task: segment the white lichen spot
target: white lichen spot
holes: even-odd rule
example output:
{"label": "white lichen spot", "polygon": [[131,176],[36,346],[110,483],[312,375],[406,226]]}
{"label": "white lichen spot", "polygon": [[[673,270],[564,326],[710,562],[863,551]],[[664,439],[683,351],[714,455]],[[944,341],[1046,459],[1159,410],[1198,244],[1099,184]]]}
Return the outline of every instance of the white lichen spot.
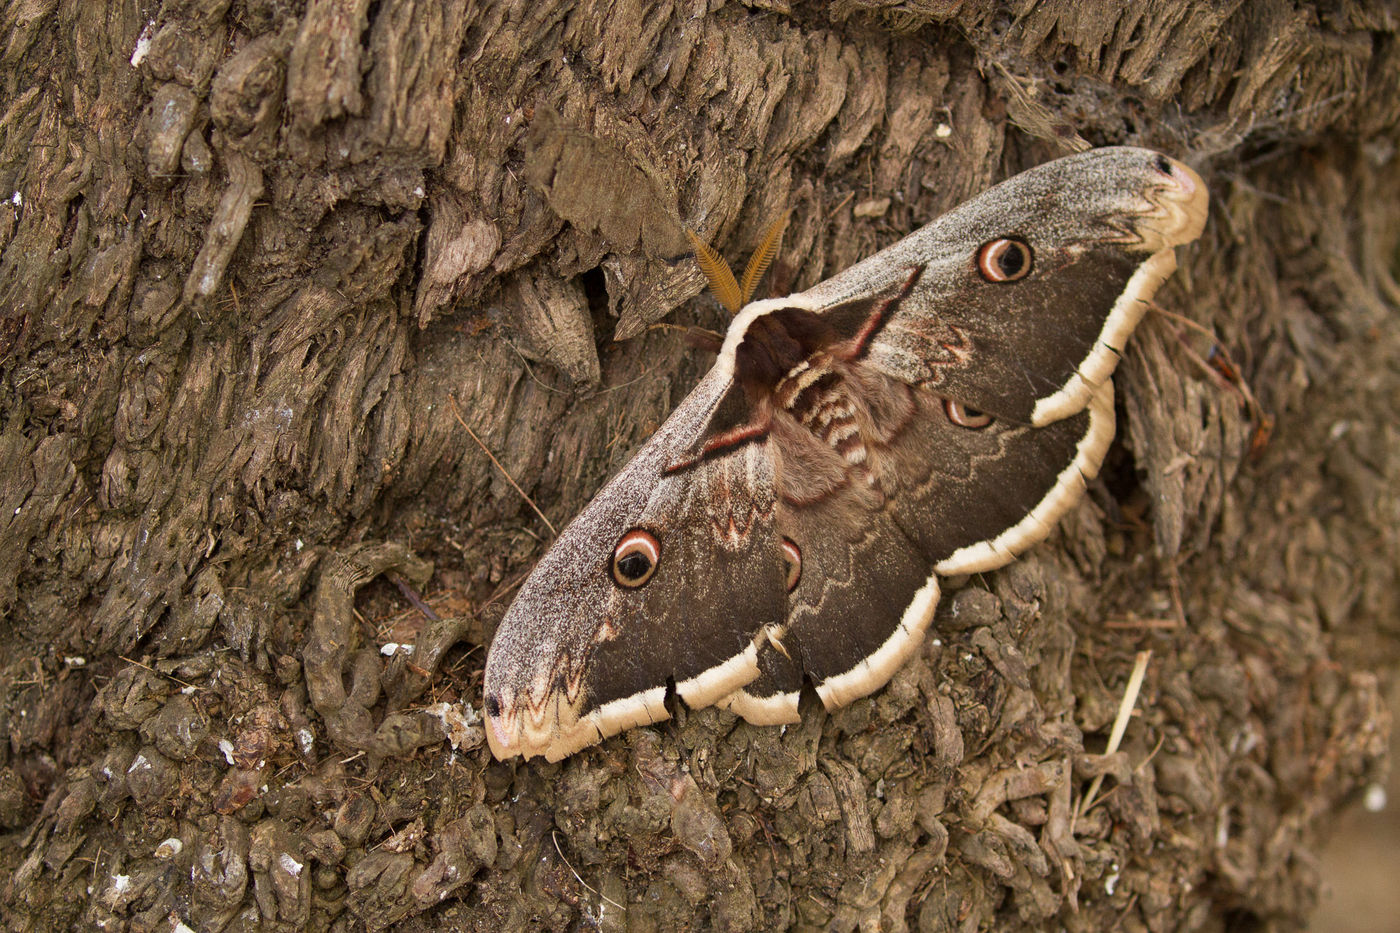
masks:
{"label": "white lichen spot", "polygon": [[234,756],[233,758],[234,748],[232,742],[226,738],[219,740],[218,747],[225,757],[227,765],[234,765]]}
{"label": "white lichen spot", "polygon": [[442,702],[426,708],[425,712],[439,719],[443,726],[448,740],[454,750],[477,747],[485,740],[484,731],[480,728],[481,716],[470,703],[453,704]]}
{"label": "white lichen spot", "polygon": [[295,859],[288,853],[283,853],[279,854],[278,861],[279,865],[285,872],[293,877],[298,877],[303,869],[303,864]]}
{"label": "white lichen spot", "polygon": [[171,837],[164,840],[158,845],[154,851],[155,857],[162,859],[168,859],[173,857],[181,852],[183,848],[183,843],[178,837]]}
{"label": "white lichen spot", "polygon": [[111,893],[118,895],[123,894],[131,888],[131,879],[129,875],[120,874],[116,874],[111,877]]}
{"label": "white lichen spot", "polygon": [[857,204],[853,209],[853,216],[860,218],[875,218],[880,217],[887,213],[891,203],[891,199],[886,197],[865,200]]}
{"label": "white lichen spot", "polygon": [[1383,811],[1389,803],[1385,787],[1379,783],[1372,783],[1365,789],[1363,797],[1363,806],[1369,812],[1377,813]]}
{"label": "white lichen spot", "polygon": [[308,729],[303,727],[297,730],[294,734],[299,747],[303,755],[309,756],[314,750],[315,741],[314,734]]}
{"label": "white lichen spot", "polygon": [[148,54],[155,25],[155,20],[150,20],[139,35],[130,59],[130,64],[133,68],[138,67]]}

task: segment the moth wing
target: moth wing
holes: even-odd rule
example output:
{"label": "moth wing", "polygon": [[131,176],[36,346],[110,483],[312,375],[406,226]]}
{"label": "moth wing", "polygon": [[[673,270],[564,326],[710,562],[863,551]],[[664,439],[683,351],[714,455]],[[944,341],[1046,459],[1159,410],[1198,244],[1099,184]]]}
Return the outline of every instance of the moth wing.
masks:
{"label": "moth wing", "polygon": [[[554,760],[631,725],[664,719],[668,684],[694,706],[720,699],[755,722],[791,721],[804,678],[831,707],[878,689],[919,645],[939,596],[938,576],[998,567],[1047,533],[1096,470],[1113,433],[1110,374],[1153,292],[1176,266],[1172,248],[1199,235],[1207,210],[1204,186],[1189,168],[1146,150],[1108,149],[1059,160],[1005,182],[871,258],[802,294],[748,305],[732,323],[715,368],[634,459],[568,528],[521,589],[492,645],[486,671],[488,737],[497,756],[543,754]],[[836,433],[796,418],[783,407],[816,382],[819,368],[860,410]],[[644,585],[619,588],[609,566],[620,536],[639,530],[655,537],[659,561]],[[988,276],[987,248],[1004,240],[1024,244],[1028,259]],[[783,556],[793,544],[802,557],[795,587],[787,594]],[[763,352],[738,354],[754,328]],[[951,413],[992,415],[990,425]],[[792,348],[817,348],[815,356],[792,356]]]}
{"label": "moth wing", "polygon": [[777,511],[777,526],[787,547],[795,549],[799,562],[796,583],[788,594],[786,629],[779,639],[760,644],[758,678],[720,703],[757,725],[796,722],[799,693],[805,680],[812,682],[828,709],[837,707],[882,685],[920,644],[938,598],[938,585],[928,562],[886,508],[886,495],[865,481],[834,449],[821,443],[783,414],[776,419],[770,441],[777,452],[783,488]]}
{"label": "moth wing", "polygon": [[[541,754],[554,761],[626,728],[667,718],[666,693],[671,687],[691,705],[708,705],[758,675],[756,639],[766,627],[782,625],[786,606],[776,524],[773,462],[767,443],[744,444],[682,470],[669,470],[677,451],[693,440],[727,386],[724,374],[713,370],[630,462],[569,525],[531,573],[500,624],[488,654],[485,681],[489,742],[497,757]],[[622,586],[614,574],[613,553],[625,535],[640,530],[658,546],[654,569],[641,586]]]}
{"label": "moth wing", "polygon": [[894,520],[940,575],[949,576],[989,571],[1005,565],[1050,534],[1062,516],[1079,501],[1089,481],[1096,476],[1114,435],[1113,382],[1107,381],[1097,387],[1087,409],[1041,427],[994,419],[981,428],[957,426],[948,414],[948,402],[917,389],[918,414],[882,453]]}
{"label": "moth wing", "polygon": [[[844,378],[849,393],[863,401],[868,458],[841,483],[825,482],[823,496],[780,507],[779,526],[805,553],[803,581],[792,594],[782,652],[768,647],[760,653],[761,676],[724,702],[755,722],[793,721],[803,679],[810,679],[829,708],[879,689],[920,642],[938,599],[937,577],[998,568],[1044,537],[1096,473],[1114,433],[1111,372],[1155,290],[1175,268],[1174,246],[1196,239],[1205,223],[1206,191],[1198,176],[1181,164],[1145,149],[1101,149],[1046,164],[996,186],[876,255],[799,295],[749,306],[745,325],[766,315],[800,324],[802,311],[814,312],[845,341],[853,358]],[[992,243],[1023,243],[1029,251],[1013,276],[988,276],[983,261]],[[884,494],[876,506],[868,502],[874,488]],[[955,421],[949,402],[964,416]]]}
{"label": "moth wing", "polygon": [[[1158,287],[1176,267],[1173,247],[1198,238],[1205,222],[1208,194],[1199,177],[1185,165],[1148,150],[1114,146],[1082,153],[1030,169],[984,192],[883,251],[786,301],[855,324],[873,302],[896,294],[914,270],[919,279],[900,300],[866,348],[867,361],[882,372],[1000,418],[1042,425],[1082,410],[1116,366],[1125,343]],[[978,268],[982,248],[1007,238],[1025,243],[1031,252],[1024,274],[1008,281],[989,281]]]}
{"label": "moth wing", "polygon": [[[787,629],[778,645],[761,645],[758,678],[721,702],[753,723],[796,722],[800,689],[809,680],[827,709],[837,708],[881,688],[921,645],[940,596],[939,577],[995,569],[1046,536],[1095,475],[1114,432],[1111,382],[1099,387],[1089,409],[1042,428],[996,421],[972,430],[951,421],[942,399],[857,366],[848,380],[862,383],[867,411],[881,413],[885,429],[869,426],[870,442],[860,470],[848,469],[846,481],[780,500],[777,526],[801,552],[801,578],[789,596]],[[804,450],[795,457],[793,441],[775,431],[781,464],[812,459],[816,451]]]}

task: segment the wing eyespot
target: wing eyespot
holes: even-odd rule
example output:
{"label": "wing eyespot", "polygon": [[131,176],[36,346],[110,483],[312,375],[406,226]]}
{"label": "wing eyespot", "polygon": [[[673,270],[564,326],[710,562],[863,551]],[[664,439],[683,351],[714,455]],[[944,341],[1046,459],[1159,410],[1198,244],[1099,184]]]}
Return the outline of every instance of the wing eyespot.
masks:
{"label": "wing eyespot", "polygon": [[797,544],[787,537],[782,537],[781,542],[782,555],[785,566],[785,584],[787,592],[793,592],[800,581],[802,572],[802,560],[801,551]]}
{"label": "wing eyespot", "polygon": [[661,551],[660,543],[654,535],[642,529],[632,529],[624,534],[615,547],[611,564],[611,572],[614,582],[623,587],[633,589],[641,587],[652,577],[659,563]]}
{"label": "wing eyespot", "polygon": [[1022,240],[1011,238],[998,238],[983,245],[979,250],[977,256],[977,269],[982,278],[990,283],[1001,283],[1020,280],[1030,273],[1033,263],[1033,253],[1029,245]]}
{"label": "wing eyespot", "polygon": [[970,408],[952,400],[946,398],[943,403],[946,416],[952,424],[964,428],[975,430],[984,428],[990,425],[994,420],[992,416],[981,411]]}

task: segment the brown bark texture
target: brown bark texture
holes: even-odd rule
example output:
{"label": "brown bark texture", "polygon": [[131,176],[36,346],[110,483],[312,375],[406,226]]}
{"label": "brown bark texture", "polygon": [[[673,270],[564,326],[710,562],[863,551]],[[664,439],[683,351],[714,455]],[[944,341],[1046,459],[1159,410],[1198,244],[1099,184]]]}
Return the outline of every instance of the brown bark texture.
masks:
{"label": "brown bark texture", "polygon": [[[0,464],[0,913],[11,930],[518,930],[1288,930],[1304,925],[1319,886],[1313,855],[1337,808],[1381,773],[1389,727],[1382,690],[1397,662],[1400,501],[1400,15],[1394,3],[879,0],[622,0],[6,0],[0,8]],[[873,697],[785,729],[751,727],[713,709],[624,734],[559,764],[491,761],[478,719],[484,650],[511,592],[550,538],[507,472],[557,525],[577,511],[710,365],[674,325],[725,326],[682,239],[682,225],[741,260],[773,216],[793,211],[771,290],[802,288],[874,251],[1012,172],[1065,153],[1078,142],[1153,146],[1196,166],[1212,189],[1214,214],[1119,367],[1119,439],[1099,482],[1052,539],[1009,568],[949,587],[925,651]],[[1120,750],[1102,754],[1135,656],[1150,648],[1146,680]]]}

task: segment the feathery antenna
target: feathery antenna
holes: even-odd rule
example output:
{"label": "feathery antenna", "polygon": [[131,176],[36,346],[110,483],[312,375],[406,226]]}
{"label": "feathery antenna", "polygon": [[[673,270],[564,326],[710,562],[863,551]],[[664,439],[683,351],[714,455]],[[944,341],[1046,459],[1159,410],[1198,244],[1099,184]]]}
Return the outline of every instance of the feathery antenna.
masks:
{"label": "feathery antenna", "polygon": [[744,271],[741,283],[742,304],[746,304],[751,300],[760,279],[776,256],[784,233],[790,217],[790,211],[785,211],[766,228]]}
{"label": "feathery antenna", "polygon": [[735,315],[743,305],[743,295],[731,269],[728,264],[718,252],[702,240],[689,228],[685,228],[685,232],[695,249],[697,262],[709,282],[711,291],[723,306]]}
{"label": "feathery antenna", "polygon": [[766,228],[743,273],[742,284],[738,281],[726,260],[714,249],[687,227],[684,231],[694,248],[698,264],[709,282],[711,291],[719,302],[732,314],[737,314],[752,298],[759,281],[776,256],[790,216],[790,211],[786,211]]}

